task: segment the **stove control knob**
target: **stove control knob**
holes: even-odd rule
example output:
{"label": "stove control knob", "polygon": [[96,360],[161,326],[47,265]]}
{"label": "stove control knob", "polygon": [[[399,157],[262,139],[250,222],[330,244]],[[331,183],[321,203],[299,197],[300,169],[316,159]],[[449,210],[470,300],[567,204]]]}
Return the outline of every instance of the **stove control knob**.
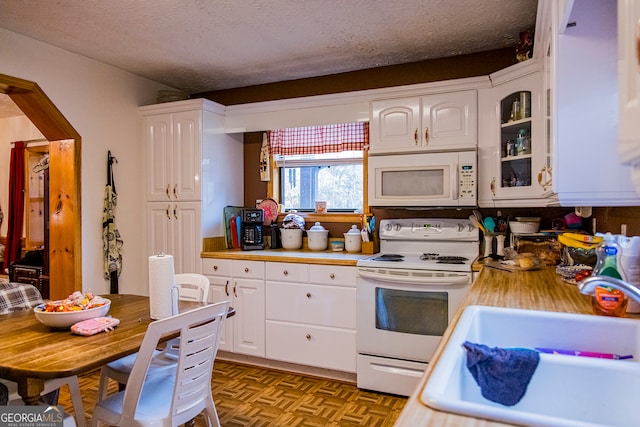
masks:
{"label": "stove control knob", "polygon": [[390,223],[386,223],[385,226],[385,231],[389,232],[390,231],[392,230],[392,224]]}
{"label": "stove control knob", "polygon": [[457,224],[457,230],[458,232],[462,232],[466,229],[465,228],[464,224],[459,224],[461,223]]}
{"label": "stove control knob", "polygon": [[400,224],[396,224],[395,226],[395,230],[396,232],[400,232],[402,227],[401,226]]}

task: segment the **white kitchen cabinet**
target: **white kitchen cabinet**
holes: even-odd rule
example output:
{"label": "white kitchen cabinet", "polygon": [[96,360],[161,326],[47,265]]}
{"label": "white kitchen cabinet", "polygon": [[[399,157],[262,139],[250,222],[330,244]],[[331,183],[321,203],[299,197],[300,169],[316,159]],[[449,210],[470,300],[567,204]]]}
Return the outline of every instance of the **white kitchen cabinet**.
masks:
{"label": "white kitchen cabinet", "polygon": [[477,145],[477,90],[462,91],[371,101],[370,155],[378,154],[412,152],[469,149],[475,149]]}
{"label": "white kitchen cabinet", "polygon": [[269,262],[266,265],[266,356],[270,359],[347,372],[356,372],[356,333],[355,268],[343,266],[296,264]]}
{"label": "white kitchen cabinet", "polygon": [[618,28],[618,85],[619,91],[618,95],[619,101],[619,150],[622,161],[627,164],[640,165],[640,53],[637,48],[640,41],[640,3],[636,0],[618,0],[617,20]]}
{"label": "white kitchen cabinet", "polygon": [[[208,300],[213,303],[225,301],[229,301],[231,306],[235,308],[232,302],[233,298],[232,260],[224,259],[214,259],[206,258],[202,260],[202,274],[208,278],[210,285]],[[226,319],[225,326],[220,338],[219,349],[223,351],[233,352],[233,336],[234,316]]]}
{"label": "white kitchen cabinet", "polygon": [[[618,46],[618,19],[620,15],[625,28],[636,35],[638,1],[622,2],[623,10],[617,11],[615,1],[575,0],[571,9],[565,12],[569,17],[562,18],[562,9],[556,9],[554,23],[555,62],[553,87],[554,91],[554,138],[553,169],[554,173],[553,186],[562,206],[625,206],[640,205],[640,199],[634,188],[631,177],[631,166],[622,165],[619,150],[619,122],[624,135],[628,134],[638,138],[639,117],[637,101],[637,63],[634,73],[625,75],[625,70],[620,70],[623,90],[632,92],[619,93]],[[635,42],[626,40],[627,47],[620,52],[625,60],[637,61],[629,56],[629,49],[634,50]],[[633,123],[631,128],[626,127],[628,123]],[[572,24],[565,27],[564,21]],[[633,37],[630,32],[626,37]]]}
{"label": "white kitchen cabinet", "polygon": [[205,258],[203,262],[203,272],[210,280],[210,302],[230,301],[230,305],[236,310],[236,314],[228,319],[220,345],[220,350],[241,354],[261,357],[265,357],[265,297],[264,262],[258,261],[228,260],[211,259]]}
{"label": "white kitchen cabinet", "polygon": [[538,65],[532,61],[519,64],[491,75],[493,87],[480,91],[481,136],[479,144],[478,187],[478,202],[481,207],[504,206],[545,206],[549,203],[548,199],[553,196],[550,157],[550,148],[545,130],[545,98],[543,94],[543,74]]}
{"label": "white kitchen cabinet", "polygon": [[196,201],[201,199],[200,170],[202,127],[202,114],[200,109],[195,110],[145,116],[144,122],[147,162],[148,166],[147,195],[147,201]]}
{"label": "white kitchen cabinet", "polygon": [[176,273],[187,272],[198,272],[202,269],[200,256],[202,239],[200,230],[201,218],[201,204],[197,202],[183,202],[179,203],[161,202],[152,202],[147,204],[148,232],[148,241],[149,255],[156,255],[161,253],[170,254],[174,257],[174,269]]}
{"label": "white kitchen cabinet", "polygon": [[224,134],[224,106],[202,99],[196,99],[146,106],[139,109],[143,119],[143,132],[146,162],[147,188],[147,227],[148,255],[156,254],[160,250],[175,257],[175,273],[201,272],[202,238],[224,236],[223,207],[230,205],[242,205],[244,189],[243,154],[242,136]]}

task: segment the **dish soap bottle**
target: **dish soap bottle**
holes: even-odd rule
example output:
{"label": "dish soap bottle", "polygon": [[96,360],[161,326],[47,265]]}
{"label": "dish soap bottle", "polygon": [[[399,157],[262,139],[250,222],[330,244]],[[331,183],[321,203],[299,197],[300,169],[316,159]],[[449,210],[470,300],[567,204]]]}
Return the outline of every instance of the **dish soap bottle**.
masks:
{"label": "dish soap bottle", "polygon": [[[628,297],[620,290],[607,286],[597,286],[592,299],[592,307],[595,314],[608,316],[625,317],[628,303]],[[596,249],[597,261],[593,271],[593,275],[607,276],[624,280],[622,274],[622,270],[618,268],[618,258],[621,252],[619,246],[616,242],[616,237],[610,233],[602,234],[603,242]]]}

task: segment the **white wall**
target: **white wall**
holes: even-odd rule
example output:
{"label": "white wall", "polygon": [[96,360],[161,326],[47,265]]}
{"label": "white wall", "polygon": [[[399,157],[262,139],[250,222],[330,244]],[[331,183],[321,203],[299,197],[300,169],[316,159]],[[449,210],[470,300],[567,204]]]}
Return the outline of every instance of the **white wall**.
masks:
{"label": "white wall", "polygon": [[[120,280],[120,293],[148,294],[146,241],[144,207],[144,164],[141,123],[136,107],[155,103],[158,90],[171,88],[104,64],[0,28],[0,73],[36,82],[82,137],[81,182],[83,289],[101,293],[109,293],[109,282],[103,278],[103,264],[101,230],[103,197],[106,180],[106,157],[109,149],[119,162],[114,167],[118,204],[116,212],[116,223],[124,240],[123,257],[123,270]],[[0,141],[3,148],[9,141]],[[3,204],[6,217],[7,207]],[[21,138],[31,139],[28,135]]]}

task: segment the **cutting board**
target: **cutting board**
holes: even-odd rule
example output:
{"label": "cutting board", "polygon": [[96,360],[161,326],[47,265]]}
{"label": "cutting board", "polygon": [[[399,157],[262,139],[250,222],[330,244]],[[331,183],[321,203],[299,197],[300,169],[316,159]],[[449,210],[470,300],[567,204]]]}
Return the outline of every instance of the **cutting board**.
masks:
{"label": "cutting board", "polygon": [[240,248],[240,240],[239,238],[240,232],[239,232],[243,207],[226,206],[228,207],[223,208],[223,213],[225,232],[226,247],[229,249]]}

